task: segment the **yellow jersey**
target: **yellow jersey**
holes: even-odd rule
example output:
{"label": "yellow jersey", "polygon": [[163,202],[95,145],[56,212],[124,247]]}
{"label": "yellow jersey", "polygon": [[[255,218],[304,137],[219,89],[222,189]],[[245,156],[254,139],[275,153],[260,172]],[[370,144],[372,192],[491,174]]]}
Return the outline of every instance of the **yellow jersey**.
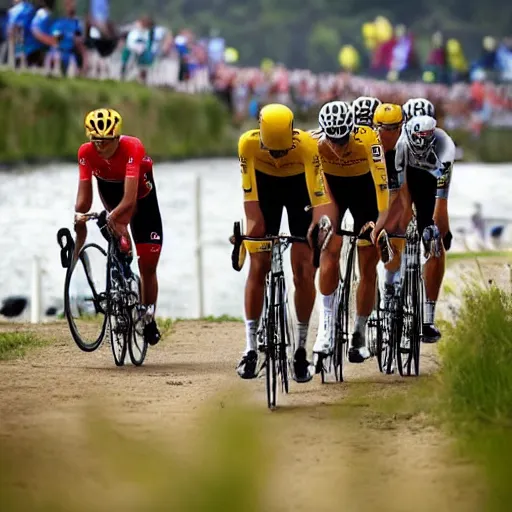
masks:
{"label": "yellow jersey", "polygon": [[357,126],[350,135],[348,143],[344,146],[337,148],[328,141],[320,131],[311,132],[318,144],[324,174],[348,178],[360,176],[371,171],[374,182],[379,212],[388,208],[389,195],[387,181],[387,173],[384,153],[378,133],[370,127]]}
{"label": "yellow jersey", "polygon": [[316,206],[329,203],[330,199],[325,184],[320,157],[316,140],[308,133],[301,130],[294,130],[293,137],[293,147],[287,154],[280,158],[273,158],[260,142],[260,130],[250,130],[240,137],[238,145],[238,152],[242,177],[242,186],[244,193],[244,201],[258,201],[258,195],[256,175],[256,171],[279,178],[294,176],[304,174],[308,191],[312,206]]}

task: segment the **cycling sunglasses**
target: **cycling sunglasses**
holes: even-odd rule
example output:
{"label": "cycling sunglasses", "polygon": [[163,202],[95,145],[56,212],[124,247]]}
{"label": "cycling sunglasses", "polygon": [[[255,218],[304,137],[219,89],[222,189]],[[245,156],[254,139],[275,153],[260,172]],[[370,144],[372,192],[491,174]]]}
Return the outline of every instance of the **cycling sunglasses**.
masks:
{"label": "cycling sunglasses", "polygon": [[377,130],[390,131],[394,131],[398,130],[402,127],[403,123],[401,121],[400,123],[388,124],[380,124],[376,125]]}

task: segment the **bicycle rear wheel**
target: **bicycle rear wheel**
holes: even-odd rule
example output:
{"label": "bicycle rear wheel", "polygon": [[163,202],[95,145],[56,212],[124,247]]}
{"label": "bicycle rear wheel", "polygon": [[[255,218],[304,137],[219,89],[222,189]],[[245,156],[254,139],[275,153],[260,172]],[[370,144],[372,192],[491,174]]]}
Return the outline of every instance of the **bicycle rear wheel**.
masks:
{"label": "bicycle rear wheel", "polygon": [[64,293],[64,311],[70,330],[73,339],[79,348],[86,352],[91,352],[99,348],[105,336],[107,325],[107,303],[105,271],[107,264],[107,253],[102,247],[94,243],[84,245],[80,251],[77,260],[68,267],[65,280]]}
{"label": "bicycle rear wheel", "polygon": [[420,332],[421,327],[420,323],[419,308],[419,268],[414,267],[407,270],[403,287],[401,291],[402,327],[401,332],[397,337],[397,364],[399,372],[401,376],[411,376],[414,369],[414,374],[419,375],[419,354]]}
{"label": "bicycle rear wheel", "polygon": [[130,359],[133,365],[138,366],[142,365],[146,356],[148,348],[148,344],[144,338],[144,327],[145,325],[143,316],[145,312],[140,305],[141,285],[139,276],[134,274],[132,278],[128,280],[132,294],[130,303],[131,313],[131,318],[130,333],[128,347]]}
{"label": "bicycle rear wheel", "polygon": [[271,276],[267,276],[265,309],[264,328],[263,334],[264,340],[265,362],[265,367],[267,403],[269,409],[273,409],[276,407],[277,399],[277,349],[275,341],[277,327],[276,323],[275,300],[275,288]]}
{"label": "bicycle rear wheel", "polygon": [[340,382],[344,382],[344,364],[348,351],[348,343],[350,332],[350,327],[351,315],[355,306],[351,300],[351,290],[355,282],[354,264],[356,248],[356,244],[355,239],[350,239],[349,245],[345,262],[345,272],[341,274],[343,280],[339,289],[339,299],[335,323],[335,338],[334,361],[334,367],[336,380]]}

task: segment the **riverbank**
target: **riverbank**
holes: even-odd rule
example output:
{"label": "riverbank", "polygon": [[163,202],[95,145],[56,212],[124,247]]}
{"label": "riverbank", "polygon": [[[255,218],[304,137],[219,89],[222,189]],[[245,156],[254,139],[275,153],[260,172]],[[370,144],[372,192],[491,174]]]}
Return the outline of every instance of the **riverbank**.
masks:
{"label": "riverbank", "polygon": [[[83,119],[86,111],[107,105],[120,111],[124,120],[123,132],[142,137],[148,153],[157,161],[173,161],[193,158],[236,157],[237,140],[241,132],[256,126],[256,120],[249,120],[240,127],[233,126],[229,112],[214,96],[207,94],[184,94],[162,89],[151,89],[135,83],[122,83],[109,80],[62,79],[31,74],[2,71],[0,75],[0,116],[6,128],[0,142],[0,165],[7,169],[25,164],[60,162],[75,162],[78,147],[84,142]],[[488,128],[477,140],[463,130],[450,130],[451,135],[464,153],[464,160],[496,163],[512,161],[512,146],[508,143],[512,130]],[[297,115],[296,127],[306,129],[315,125],[317,119]]]}
{"label": "riverbank", "polygon": [[0,161],[3,165],[55,161],[75,161],[78,148],[85,140],[83,121],[86,111],[103,106],[109,106],[119,110],[123,117],[123,132],[141,137],[149,154],[157,160],[172,160],[233,155],[236,147],[237,132],[230,124],[229,114],[223,105],[212,96],[183,94],[161,89],[151,89],[132,83],[120,83],[112,81],[49,78],[29,73],[18,73],[3,71],[0,75],[0,116],[5,130],[0,140]]}

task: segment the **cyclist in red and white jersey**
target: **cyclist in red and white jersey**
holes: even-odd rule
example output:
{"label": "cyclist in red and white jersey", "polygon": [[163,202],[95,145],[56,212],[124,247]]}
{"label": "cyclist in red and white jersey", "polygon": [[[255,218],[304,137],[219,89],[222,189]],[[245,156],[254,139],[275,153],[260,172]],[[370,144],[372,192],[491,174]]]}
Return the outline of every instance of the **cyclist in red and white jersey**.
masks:
{"label": "cyclist in red and white jersey", "polygon": [[108,213],[107,220],[109,226],[116,236],[129,238],[128,225],[130,225],[137,252],[142,288],[141,302],[146,308],[146,323],[143,335],[149,344],[154,345],[160,340],[160,334],[155,321],[155,309],[158,293],[157,268],[163,240],[162,223],[153,175],[153,163],[140,140],[135,137],[121,135],[122,121],[121,115],[113,109],[101,108],[88,113],[85,119],[86,136],[91,140],[78,149],[79,183],[75,211],[75,230],[77,235],[75,255],[84,244],[87,233],[86,224],[83,215],[91,209],[93,197],[92,176],[96,177],[100,197],[104,206]]}

